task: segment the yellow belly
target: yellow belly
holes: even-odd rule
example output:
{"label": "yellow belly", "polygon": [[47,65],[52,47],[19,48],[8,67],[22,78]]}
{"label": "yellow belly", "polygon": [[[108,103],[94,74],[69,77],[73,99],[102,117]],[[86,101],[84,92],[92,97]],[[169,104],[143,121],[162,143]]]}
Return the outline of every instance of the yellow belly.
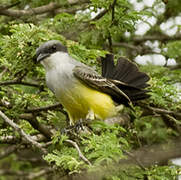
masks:
{"label": "yellow belly", "polygon": [[60,95],[62,96],[58,98],[67,111],[70,119],[73,123],[78,120],[83,119],[90,115],[92,116],[93,114],[94,118],[102,119],[105,119],[109,117],[115,116],[116,112],[116,109],[113,101],[110,96],[106,94],[89,87],[81,83],[80,83],[75,87],[70,90],[67,90],[66,93]]}

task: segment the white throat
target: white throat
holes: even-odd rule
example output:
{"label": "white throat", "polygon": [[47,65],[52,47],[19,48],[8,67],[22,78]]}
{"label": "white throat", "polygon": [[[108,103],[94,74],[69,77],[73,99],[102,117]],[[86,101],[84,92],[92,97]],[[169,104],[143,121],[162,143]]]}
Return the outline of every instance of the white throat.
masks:
{"label": "white throat", "polygon": [[62,65],[68,63],[70,63],[71,58],[72,59],[68,54],[69,53],[63,52],[58,51],[58,52],[52,54],[48,57],[45,59],[41,61],[41,63],[44,67],[46,70],[47,71],[51,70],[52,69],[57,68]]}

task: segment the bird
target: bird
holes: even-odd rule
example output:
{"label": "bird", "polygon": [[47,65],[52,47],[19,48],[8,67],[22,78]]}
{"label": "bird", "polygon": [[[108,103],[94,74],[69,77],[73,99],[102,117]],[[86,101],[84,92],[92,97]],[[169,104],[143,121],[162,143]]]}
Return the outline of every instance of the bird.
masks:
{"label": "bird", "polygon": [[67,47],[63,45],[60,41],[56,40],[50,40],[40,45],[36,50],[36,60],[41,63],[44,67],[46,72],[46,83],[48,87],[55,95],[57,99],[63,106],[67,112],[71,125],[74,124],[80,120],[89,119],[97,119],[104,120],[107,118],[115,117],[117,115],[117,111],[116,106],[122,104],[129,107],[133,103],[139,100],[145,99],[149,97],[148,90],[144,88],[149,86],[148,82],[150,78],[146,73],[140,72],[136,64],[124,57],[119,57],[115,66],[114,59],[114,54],[108,53],[103,57],[101,58],[102,68],[102,73],[101,75],[92,68],[83,63],[74,59],[68,52]]}

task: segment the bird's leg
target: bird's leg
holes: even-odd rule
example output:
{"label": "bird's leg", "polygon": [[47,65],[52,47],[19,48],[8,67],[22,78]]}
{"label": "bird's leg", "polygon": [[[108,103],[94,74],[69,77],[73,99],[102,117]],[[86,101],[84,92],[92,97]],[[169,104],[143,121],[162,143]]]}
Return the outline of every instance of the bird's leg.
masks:
{"label": "bird's leg", "polygon": [[76,133],[77,134],[81,132],[89,132],[89,127],[87,125],[93,120],[91,119],[82,119],[78,120],[74,125],[71,125],[67,127],[62,129],[61,132],[63,134],[72,134]]}
{"label": "bird's leg", "polygon": [[93,110],[90,109],[85,119],[82,119],[82,118],[77,121],[77,122],[73,124],[73,121],[70,115],[69,117],[70,121],[70,125],[62,130],[62,134],[63,133],[65,134],[74,132],[77,133],[81,131],[85,131],[85,127],[87,123],[88,123],[94,119],[95,119],[95,115],[93,111]]}
{"label": "bird's leg", "polygon": [[83,121],[84,123],[83,119],[79,119],[81,120],[78,120],[76,124],[74,125],[76,133],[77,132],[78,132],[82,130],[83,131],[84,130],[84,126]]}
{"label": "bird's leg", "polygon": [[70,125],[67,127],[62,129],[61,132],[62,134],[66,134],[74,132],[77,133],[80,131],[83,131],[84,129],[83,119],[81,119],[77,121],[74,125]]}
{"label": "bird's leg", "polygon": [[86,133],[90,133],[90,127],[87,125],[91,124],[89,123],[92,122],[92,119],[86,119],[88,118],[84,119],[81,119],[78,121],[77,122],[74,127],[75,127],[75,132],[77,133],[81,133],[82,134],[83,133],[88,134]]}
{"label": "bird's leg", "polygon": [[86,117],[86,120],[90,120],[88,121],[93,120],[95,119],[95,115],[93,110],[90,109]]}

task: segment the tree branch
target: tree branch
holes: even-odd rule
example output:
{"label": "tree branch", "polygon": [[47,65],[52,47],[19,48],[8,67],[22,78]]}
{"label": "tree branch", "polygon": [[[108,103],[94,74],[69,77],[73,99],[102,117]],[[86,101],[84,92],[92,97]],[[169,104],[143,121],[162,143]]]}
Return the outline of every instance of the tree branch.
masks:
{"label": "tree branch", "polygon": [[181,34],[179,33],[173,36],[163,35],[149,35],[134,37],[132,39],[134,42],[139,43],[150,40],[151,41],[157,40],[160,41],[165,42],[163,41],[168,41],[181,40]]}
{"label": "tree branch", "polygon": [[137,54],[134,55],[141,54],[139,55],[150,54],[162,54],[160,53],[154,52],[151,48],[145,45],[136,45],[138,46],[134,45],[128,43],[120,42],[115,42],[111,45],[114,47],[121,47],[128,48],[135,51]]}
{"label": "tree branch", "polygon": [[25,119],[30,123],[33,128],[37,130],[41,133],[49,140],[51,139],[52,134],[50,130],[51,129],[49,129],[43,124],[39,123],[39,122],[33,114],[22,114],[21,113],[20,118]]}
{"label": "tree branch", "polygon": [[[53,2],[50,3],[46,5],[44,5],[40,7],[33,8],[26,10],[21,10],[7,9],[1,8],[0,11],[0,15],[2,15],[9,16],[17,18],[24,16],[30,16],[42,14],[46,13],[51,12],[62,7],[65,7],[65,4],[64,6],[60,4]],[[90,1],[88,0],[80,0],[82,1],[71,2],[67,5],[78,5],[83,3],[87,3]]]}
{"label": "tree branch", "polygon": [[15,143],[20,142],[20,139],[14,136],[0,136],[0,144],[17,144]]}
{"label": "tree branch", "polygon": [[52,173],[53,171],[53,169],[49,168],[45,168],[37,172],[33,172],[29,173],[22,171],[13,171],[5,169],[0,170],[0,175],[2,175],[7,176],[5,175],[12,176],[23,177],[23,179],[29,180],[33,180],[46,174]]}
{"label": "tree branch", "polygon": [[24,16],[29,16],[41,14],[53,11],[56,9],[61,8],[59,7],[61,6],[56,3],[52,3],[52,2],[48,4],[40,7],[29,9],[31,10],[21,10],[5,9],[1,9],[0,14],[1,15],[16,17],[16,18]]}
{"label": "tree branch", "polygon": [[0,112],[0,117],[8,124],[16,131],[18,132],[20,136],[26,139],[29,143],[30,144],[33,146],[34,146],[38,149],[44,154],[48,154],[47,153],[46,149],[42,148],[42,145],[34,140],[33,141],[32,137],[27,134],[15,123],[10,119],[1,111]]}
{"label": "tree branch", "polygon": [[[21,139],[15,136],[0,136],[0,144],[16,144],[22,142],[19,140]],[[31,136],[32,139],[37,142],[42,142],[46,140],[45,138],[46,137],[41,134],[38,134],[36,135]],[[27,144],[27,141],[23,140],[23,143],[21,143],[22,145]],[[42,147],[44,146],[43,144]]]}

